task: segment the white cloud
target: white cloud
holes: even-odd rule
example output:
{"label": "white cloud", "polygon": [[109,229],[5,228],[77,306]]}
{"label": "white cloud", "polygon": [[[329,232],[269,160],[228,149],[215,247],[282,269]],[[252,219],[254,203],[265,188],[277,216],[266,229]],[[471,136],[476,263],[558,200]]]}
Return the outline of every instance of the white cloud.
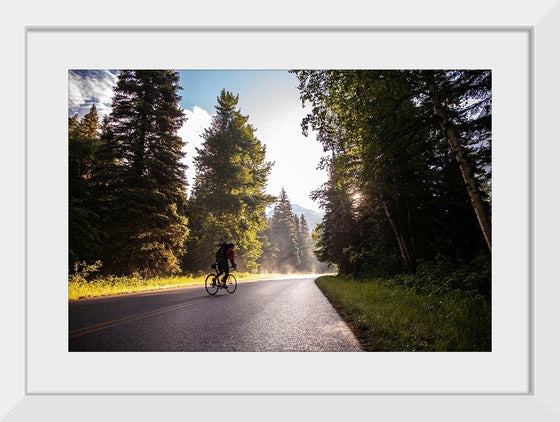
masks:
{"label": "white cloud", "polygon": [[186,156],[183,161],[188,167],[186,173],[189,185],[189,189],[191,188],[194,180],[195,171],[193,158],[196,156],[196,148],[201,146],[204,141],[202,137],[206,128],[210,127],[212,120],[212,116],[205,110],[195,105],[192,110],[185,109],[184,111],[187,118],[188,119],[178,133],[186,144],[184,151],[186,152]]}
{"label": "white cloud", "polygon": [[69,90],[68,95],[69,105],[69,109],[74,109],[78,108],[85,102],[81,87],[82,78],[78,75],[70,71],[69,74]]}
{"label": "white cloud", "polygon": [[79,71],[70,70],[69,74],[68,99],[69,115],[77,114],[80,118],[88,112],[92,104],[95,104],[101,118],[110,113],[113,93],[113,88],[117,82],[118,76],[109,70],[101,70]]}

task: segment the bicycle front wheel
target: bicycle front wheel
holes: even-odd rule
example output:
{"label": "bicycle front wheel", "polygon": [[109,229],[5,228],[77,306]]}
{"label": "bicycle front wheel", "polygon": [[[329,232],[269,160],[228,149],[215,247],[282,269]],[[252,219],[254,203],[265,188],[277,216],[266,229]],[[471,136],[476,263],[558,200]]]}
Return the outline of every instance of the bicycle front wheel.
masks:
{"label": "bicycle front wheel", "polygon": [[234,275],[230,273],[226,281],[226,291],[227,289],[228,293],[234,293],[237,287],[237,281]]}
{"label": "bicycle front wheel", "polygon": [[218,285],[218,280],[216,280],[216,275],[211,273],[206,278],[205,283],[205,287],[208,294],[212,295],[216,294],[219,288]]}

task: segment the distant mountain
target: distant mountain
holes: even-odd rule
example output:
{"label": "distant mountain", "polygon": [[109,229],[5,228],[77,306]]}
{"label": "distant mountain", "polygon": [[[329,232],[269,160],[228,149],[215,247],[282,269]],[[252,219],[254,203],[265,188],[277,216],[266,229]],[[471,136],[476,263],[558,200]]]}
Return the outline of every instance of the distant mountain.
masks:
{"label": "distant mountain", "polygon": [[[321,222],[323,214],[303,207],[297,204],[291,204],[292,208],[292,212],[299,217],[303,214],[308,224],[310,232],[312,232],[317,224]],[[273,208],[267,212],[267,218],[270,218],[273,214]]]}
{"label": "distant mountain", "polygon": [[322,221],[323,214],[313,210],[307,209],[297,204],[292,204],[292,210],[298,217],[303,214],[308,224],[309,228],[312,233],[316,225]]}

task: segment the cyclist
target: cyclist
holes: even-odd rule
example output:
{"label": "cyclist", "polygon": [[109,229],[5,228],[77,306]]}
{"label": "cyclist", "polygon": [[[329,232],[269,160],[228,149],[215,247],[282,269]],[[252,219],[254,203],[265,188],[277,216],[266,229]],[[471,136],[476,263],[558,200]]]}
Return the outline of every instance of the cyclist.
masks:
{"label": "cyclist", "polygon": [[234,243],[225,243],[225,242],[220,245],[220,249],[218,251],[216,255],[218,273],[217,278],[223,273],[222,283],[225,287],[226,283],[226,280],[229,275],[229,266],[228,259],[231,263],[235,270],[237,266],[234,261]]}

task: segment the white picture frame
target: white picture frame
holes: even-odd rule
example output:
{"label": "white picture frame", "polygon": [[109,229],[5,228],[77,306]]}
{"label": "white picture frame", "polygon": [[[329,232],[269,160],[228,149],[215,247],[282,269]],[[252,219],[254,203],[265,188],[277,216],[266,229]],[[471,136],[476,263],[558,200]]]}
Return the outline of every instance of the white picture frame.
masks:
{"label": "white picture frame", "polygon": [[[5,80],[18,81],[9,88],[14,99],[11,109],[2,109],[4,115],[15,115],[12,120],[20,125],[11,129],[12,138],[22,141],[8,146],[7,153],[16,158],[2,170],[3,186],[18,199],[4,220],[15,221],[7,229],[11,242],[3,242],[2,255],[10,265],[9,279],[21,281],[6,285],[5,297],[13,298],[1,310],[0,316],[8,347],[2,351],[2,369],[0,417],[8,421],[44,419],[71,420],[77,415],[86,420],[108,419],[165,420],[188,415],[195,419],[216,420],[237,415],[245,420],[268,419],[276,420],[301,419],[300,415],[327,420],[353,420],[369,416],[395,420],[492,420],[496,419],[553,421],[560,419],[560,406],[557,402],[559,366],[555,358],[555,322],[559,317],[555,300],[558,287],[553,280],[554,249],[549,242],[558,232],[551,181],[555,180],[553,160],[559,146],[553,144],[554,99],[560,92],[554,76],[556,61],[554,43],[559,37],[560,3],[552,1],[536,5],[527,3],[503,16],[499,7],[485,5],[488,15],[468,14],[449,19],[445,12],[434,20],[429,12],[414,9],[413,1],[405,2],[411,11],[383,21],[378,17],[369,22],[359,15],[350,20],[336,20],[349,15],[334,13],[305,22],[281,13],[274,18],[264,19],[256,14],[235,21],[247,28],[271,26],[286,28],[302,27],[311,32],[322,26],[321,33],[328,33],[343,24],[348,30],[380,28],[411,34],[414,29],[491,29],[498,33],[510,31],[526,31],[530,42],[527,51],[531,65],[530,78],[529,109],[533,111],[529,119],[528,168],[530,195],[526,200],[528,208],[529,288],[527,292],[530,336],[528,387],[526,392],[470,393],[382,393],[368,394],[351,392],[327,393],[288,391],[265,393],[221,392],[214,396],[207,392],[182,394],[175,391],[144,393],[99,391],[87,394],[65,390],[45,393],[30,392],[28,384],[28,359],[30,342],[26,337],[28,320],[26,305],[29,294],[27,279],[29,274],[28,245],[25,240],[31,229],[27,224],[29,199],[27,145],[24,141],[30,134],[25,119],[29,105],[24,103],[23,87],[29,99],[30,87],[23,76],[27,71],[24,53],[29,31],[40,29],[38,24],[55,33],[57,29],[82,28],[96,23],[69,13],[60,21],[53,12],[32,20],[26,10],[2,28],[4,38],[14,40],[12,47],[15,69],[7,71]],[[120,22],[107,22],[134,37],[149,25],[151,14],[147,11],[138,20],[130,19],[124,27]],[[186,26],[199,27],[205,32],[223,31],[229,21],[223,17],[215,21],[191,19]],[[388,17],[398,9],[386,10],[381,14]],[[459,6],[447,6],[452,12],[459,13]],[[175,27],[175,22],[170,18],[163,24]],[[44,311],[60,312],[45,305]],[[197,12],[210,12],[199,5]],[[47,279],[50,274],[47,261],[45,271]],[[424,4],[426,10],[434,10]]]}

